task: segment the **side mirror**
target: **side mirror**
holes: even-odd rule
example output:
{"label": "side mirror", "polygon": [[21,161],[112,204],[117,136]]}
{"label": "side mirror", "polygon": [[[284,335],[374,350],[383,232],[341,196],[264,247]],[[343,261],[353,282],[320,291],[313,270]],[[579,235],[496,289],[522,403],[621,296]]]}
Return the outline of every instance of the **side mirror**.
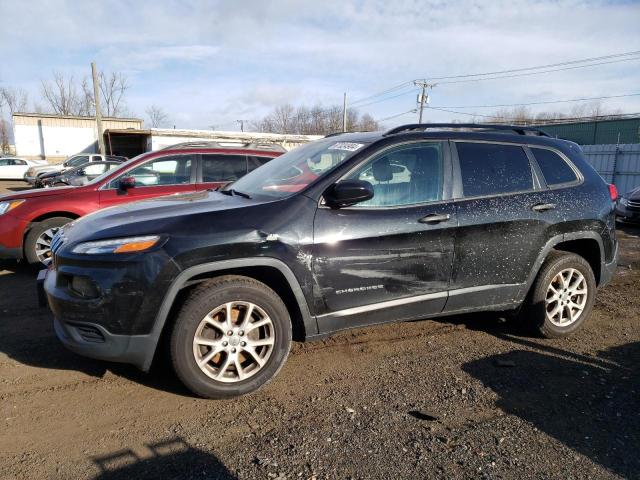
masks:
{"label": "side mirror", "polygon": [[136,186],[136,181],[134,177],[128,176],[129,177],[124,177],[120,179],[119,184],[119,188],[120,190],[125,192],[130,189]]}
{"label": "side mirror", "polygon": [[347,207],[373,198],[374,194],[373,186],[369,182],[361,180],[345,180],[332,185],[324,194],[325,203],[332,208],[338,208]]}
{"label": "side mirror", "polygon": [[82,170],[77,171],[77,175],[80,176],[85,176],[86,174],[85,170],[84,169],[80,169]]}

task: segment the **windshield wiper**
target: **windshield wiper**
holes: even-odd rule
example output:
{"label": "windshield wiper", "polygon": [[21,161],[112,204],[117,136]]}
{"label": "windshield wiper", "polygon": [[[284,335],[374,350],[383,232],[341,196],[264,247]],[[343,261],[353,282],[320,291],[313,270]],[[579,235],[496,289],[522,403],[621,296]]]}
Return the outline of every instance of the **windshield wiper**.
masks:
{"label": "windshield wiper", "polygon": [[236,189],[228,189],[224,190],[219,190],[220,193],[226,194],[230,196],[235,195],[248,199],[251,199],[251,196],[249,194],[235,190]]}

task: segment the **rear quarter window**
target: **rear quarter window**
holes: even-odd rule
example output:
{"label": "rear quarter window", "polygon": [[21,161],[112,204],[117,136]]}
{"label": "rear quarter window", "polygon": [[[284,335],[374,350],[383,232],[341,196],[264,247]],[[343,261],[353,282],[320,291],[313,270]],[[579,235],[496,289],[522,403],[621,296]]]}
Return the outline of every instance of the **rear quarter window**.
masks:
{"label": "rear quarter window", "polygon": [[576,174],[563,158],[555,152],[551,150],[539,148],[531,148],[535,158],[547,184],[550,186],[573,182],[577,180]]}
{"label": "rear quarter window", "polygon": [[492,195],[529,190],[533,189],[533,178],[530,163],[525,151],[521,146],[483,143],[457,142],[456,146],[458,154],[463,187],[464,197],[470,197]]}

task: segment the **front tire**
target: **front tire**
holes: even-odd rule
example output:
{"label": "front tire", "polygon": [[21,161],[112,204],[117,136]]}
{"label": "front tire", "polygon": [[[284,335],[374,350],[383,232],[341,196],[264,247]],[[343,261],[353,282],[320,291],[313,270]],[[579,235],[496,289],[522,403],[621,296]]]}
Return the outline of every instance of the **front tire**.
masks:
{"label": "front tire", "polygon": [[170,340],[170,353],[174,370],[182,382],[193,392],[201,397],[221,399],[247,394],[262,387],[275,377],[284,364],[289,352],[292,334],[291,320],[287,309],[281,298],[265,284],[247,277],[228,275],[205,282],[196,287],[184,303],[175,321]]}
{"label": "front tire", "polygon": [[560,338],[568,336],[580,328],[589,316],[593,307],[597,286],[593,271],[589,263],[582,257],[572,253],[552,250],[543,264],[533,285],[522,312],[525,321],[537,333],[547,338]]}
{"label": "front tire", "polygon": [[52,258],[50,249],[51,241],[56,232],[64,225],[72,221],[72,218],[62,217],[53,217],[42,221],[34,223],[31,228],[25,239],[24,246],[24,250],[25,256],[29,264],[37,264],[48,265]]}

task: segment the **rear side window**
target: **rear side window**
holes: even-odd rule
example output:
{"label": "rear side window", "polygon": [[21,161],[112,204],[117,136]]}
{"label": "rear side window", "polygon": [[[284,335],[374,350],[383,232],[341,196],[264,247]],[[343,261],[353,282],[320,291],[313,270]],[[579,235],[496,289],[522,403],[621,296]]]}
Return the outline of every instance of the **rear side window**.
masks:
{"label": "rear side window", "polygon": [[248,171],[250,172],[259,167],[263,165],[273,158],[268,157],[248,156]]}
{"label": "rear side window", "polygon": [[242,155],[202,154],[202,182],[228,182],[237,180],[247,173],[247,163],[246,156]]}
{"label": "rear side window", "polygon": [[530,164],[527,156],[522,146],[494,144],[457,142],[457,147],[464,193],[466,197],[491,195],[529,190],[533,189],[533,179]]}
{"label": "rear side window", "polygon": [[530,148],[534,155],[547,184],[547,185],[551,186],[575,181],[577,178],[575,173],[562,157],[555,152],[547,149],[535,148]]}

